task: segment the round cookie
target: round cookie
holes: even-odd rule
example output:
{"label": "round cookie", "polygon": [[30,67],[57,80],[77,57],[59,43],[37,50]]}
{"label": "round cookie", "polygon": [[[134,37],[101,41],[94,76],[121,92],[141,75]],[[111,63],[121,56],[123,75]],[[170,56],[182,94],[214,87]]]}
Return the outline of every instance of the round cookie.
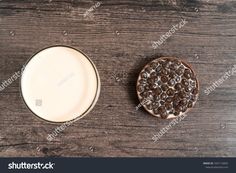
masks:
{"label": "round cookie", "polygon": [[137,94],[140,102],[147,111],[154,116],[159,117],[164,119],[173,118],[181,115],[185,113],[191,109],[196,102],[199,94],[199,86],[198,81],[194,72],[190,66],[186,63],[174,57],[162,57],[152,61],[145,66],[141,71],[138,78],[136,86]]}

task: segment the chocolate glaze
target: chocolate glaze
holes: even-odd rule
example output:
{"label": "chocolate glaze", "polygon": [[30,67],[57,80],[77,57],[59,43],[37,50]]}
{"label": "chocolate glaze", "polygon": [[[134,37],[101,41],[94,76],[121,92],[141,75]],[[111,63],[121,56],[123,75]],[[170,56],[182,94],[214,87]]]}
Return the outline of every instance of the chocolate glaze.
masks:
{"label": "chocolate glaze", "polygon": [[149,113],[153,115],[164,119],[171,118],[182,115],[188,111],[193,107],[197,100],[199,92],[199,85],[197,80],[196,75],[190,66],[186,63],[174,57],[162,57],[152,61],[145,66],[140,73],[137,82],[137,91],[138,97],[140,101],[143,106]]}

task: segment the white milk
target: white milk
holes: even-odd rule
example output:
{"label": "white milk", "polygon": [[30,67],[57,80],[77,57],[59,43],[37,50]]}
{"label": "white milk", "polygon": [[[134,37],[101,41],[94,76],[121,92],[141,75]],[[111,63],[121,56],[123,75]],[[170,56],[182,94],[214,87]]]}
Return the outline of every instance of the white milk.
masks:
{"label": "white milk", "polygon": [[22,96],[25,102],[31,111],[38,116],[46,120],[54,122],[63,122],[79,118],[83,116],[90,111],[97,101],[100,91],[100,80],[96,68],[88,58],[77,50],[68,47],[56,46],[42,50],[30,59],[22,74],[21,83]]}

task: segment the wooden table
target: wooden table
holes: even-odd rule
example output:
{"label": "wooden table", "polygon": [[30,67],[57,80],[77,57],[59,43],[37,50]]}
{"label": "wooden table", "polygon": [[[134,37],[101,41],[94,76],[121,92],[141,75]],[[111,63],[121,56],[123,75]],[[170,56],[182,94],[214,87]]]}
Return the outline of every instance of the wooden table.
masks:
{"label": "wooden table", "polygon": [[[220,78],[236,64],[236,1],[224,0],[164,0],[160,1],[146,0],[128,0],[100,1],[101,5],[97,4],[97,1],[55,0],[42,1],[32,0],[0,0],[0,78],[2,82],[21,69],[22,65],[36,52],[43,48],[53,45],[66,45],[74,47],[83,51],[93,60],[99,70],[102,86],[100,98],[94,109],[85,117],[69,126],[55,138],[51,142],[47,140],[47,135],[53,132],[60,124],[51,124],[39,119],[28,110],[21,97],[18,78],[0,93],[0,156],[43,156],[114,157],[118,156],[127,157],[145,156],[156,157],[201,157],[210,156],[215,157],[236,156],[236,77],[232,75],[207,96],[203,91]],[[190,63],[196,71],[200,84],[200,96],[198,102],[186,118],[174,126],[156,142],[153,142],[152,137],[169,124],[171,120],[162,120],[154,117],[145,112],[143,107],[136,111],[135,107],[139,104],[135,89],[135,85],[138,74],[144,65],[151,60],[161,56],[177,56]],[[155,49],[151,46],[153,41],[158,41],[161,36],[170,30],[172,26],[179,23],[182,19],[186,19],[187,24],[176,32]]]}

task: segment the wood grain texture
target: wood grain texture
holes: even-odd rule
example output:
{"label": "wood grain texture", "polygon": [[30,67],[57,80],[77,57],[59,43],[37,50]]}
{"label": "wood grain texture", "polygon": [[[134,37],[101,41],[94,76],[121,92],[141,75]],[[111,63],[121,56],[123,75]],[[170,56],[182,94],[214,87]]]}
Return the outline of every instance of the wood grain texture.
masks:
{"label": "wood grain texture", "polygon": [[[39,156],[114,157],[118,156],[127,157],[178,157],[203,157],[207,156],[218,157],[236,156],[236,77],[232,76],[209,95],[204,94],[204,90],[228,71],[236,62],[236,1],[230,0],[164,0],[160,1],[148,0],[111,0],[101,0],[101,6],[92,11],[93,17],[89,18],[82,15],[97,2],[93,1],[59,0],[44,1],[29,0],[0,0],[0,81],[4,81],[21,68],[24,63],[36,52],[45,47],[59,44],[72,46],[85,52],[95,63],[99,71],[102,85],[101,94],[98,102],[90,114],[68,127],[51,142],[47,140],[47,134],[51,133],[59,125],[48,123],[38,119],[26,108],[20,94],[19,79],[4,90],[0,92],[0,156]],[[200,96],[196,105],[184,120],[172,128],[157,142],[153,143],[152,136],[168,124],[170,120],[160,120],[146,113],[143,109],[135,110],[138,101],[135,90],[135,83],[139,72],[145,64],[154,58],[160,56],[177,56],[189,62],[196,71],[200,84]],[[182,17],[189,22],[181,29],[177,31],[160,46],[156,49],[152,49],[152,41],[156,41],[175,24],[179,23]],[[117,81],[114,76],[118,76]]]}

